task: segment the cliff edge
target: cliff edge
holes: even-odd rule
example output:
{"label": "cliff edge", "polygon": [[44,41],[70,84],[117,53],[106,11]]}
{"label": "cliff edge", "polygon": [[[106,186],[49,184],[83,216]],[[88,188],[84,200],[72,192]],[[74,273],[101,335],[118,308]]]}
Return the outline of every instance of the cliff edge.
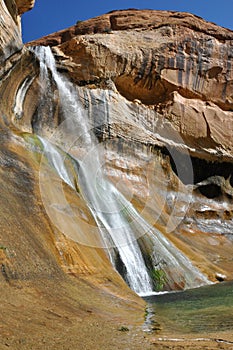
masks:
{"label": "cliff edge", "polygon": [[[172,134],[174,130],[179,132],[190,152],[195,156],[215,160],[232,160],[233,141],[231,132],[233,125],[232,66],[233,32],[188,13],[131,9],[113,12],[85,21],[80,21],[74,26],[30,43],[30,45],[51,45],[57,54],[63,69],[67,69],[71,78],[79,85],[85,86],[109,88],[111,84],[118,93],[129,101],[136,101],[143,105],[143,117],[149,124],[148,118],[152,118],[167,127],[167,135]],[[158,127],[157,133],[163,135],[164,131]]]}

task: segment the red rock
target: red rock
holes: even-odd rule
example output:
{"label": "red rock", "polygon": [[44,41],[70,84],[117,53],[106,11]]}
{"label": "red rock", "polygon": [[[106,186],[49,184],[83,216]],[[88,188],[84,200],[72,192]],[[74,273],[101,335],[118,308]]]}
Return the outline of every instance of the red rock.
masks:
{"label": "red rock", "polygon": [[81,22],[65,30],[53,34],[31,43],[29,45],[51,45],[60,57],[61,67],[67,69],[72,79],[80,85],[89,85],[106,88],[109,79],[113,82],[119,94],[129,101],[139,100],[143,103],[142,113],[148,113],[148,109],[154,108],[159,119],[168,120],[173,129],[179,132],[192,153],[199,157],[232,159],[233,143],[231,130],[233,130],[233,96],[232,92],[233,84],[233,32],[229,30],[205,21],[199,17],[187,13],[145,10],[114,11],[105,15]]}

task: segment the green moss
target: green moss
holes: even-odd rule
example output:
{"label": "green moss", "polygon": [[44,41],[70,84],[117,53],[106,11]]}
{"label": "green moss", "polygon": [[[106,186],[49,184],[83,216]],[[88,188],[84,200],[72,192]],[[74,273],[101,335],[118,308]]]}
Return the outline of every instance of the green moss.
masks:
{"label": "green moss", "polygon": [[27,143],[33,147],[41,151],[42,149],[43,151],[43,146],[40,140],[37,136],[38,135],[27,133],[23,133],[22,136]]}

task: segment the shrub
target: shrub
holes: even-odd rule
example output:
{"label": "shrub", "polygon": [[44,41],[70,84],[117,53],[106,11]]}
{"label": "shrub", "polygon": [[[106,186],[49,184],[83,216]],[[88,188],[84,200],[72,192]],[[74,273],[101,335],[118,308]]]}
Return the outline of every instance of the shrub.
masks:
{"label": "shrub", "polygon": [[167,277],[165,271],[161,269],[153,269],[151,272],[151,276],[155,285],[156,291],[161,291],[166,283],[167,283]]}

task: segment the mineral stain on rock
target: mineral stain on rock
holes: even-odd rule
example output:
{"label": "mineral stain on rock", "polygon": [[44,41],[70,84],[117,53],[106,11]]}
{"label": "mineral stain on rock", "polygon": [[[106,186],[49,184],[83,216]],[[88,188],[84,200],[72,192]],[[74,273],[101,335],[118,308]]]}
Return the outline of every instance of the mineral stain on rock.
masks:
{"label": "mineral stain on rock", "polygon": [[[131,195],[132,203],[145,219],[166,235],[197,267],[213,281],[232,280],[232,225],[233,121],[232,68],[232,31],[207,22],[196,16],[186,13],[129,9],[109,13],[83,22],[28,44],[29,45],[51,45],[56,58],[57,68],[75,83],[81,100],[93,123],[96,136],[104,145],[106,174],[113,183],[123,182],[122,190]],[[0,319],[1,345],[6,346],[43,349],[46,343],[57,349],[77,348],[77,337],[80,349],[92,349],[97,343],[99,348],[155,348],[198,348],[194,340],[178,343],[145,337],[139,327],[142,323],[145,303],[129,289],[121,277],[112,267],[103,250],[75,243],[55,227],[46,214],[40,195],[38,175],[41,153],[29,148],[24,134],[42,131],[49,136],[62,121],[56,85],[51,86],[52,109],[42,116],[38,114],[40,101],[37,94],[42,85],[39,76],[39,62],[22,43],[20,31],[20,15],[32,8],[34,2],[29,0],[1,0],[0,4],[1,22],[0,63],[0,121],[1,225],[0,246],[7,249],[0,249],[0,269],[2,315]],[[86,222],[95,225],[91,214],[82,198],[64,184],[64,191],[68,202],[82,214]],[[188,205],[186,215],[173,233],[165,233],[177,194],[181,200],[175,206],[174,219],[179,219]],[[191,155],[193,174],[190,181],[185,159],[186,152]],[[214,337],[197,345],[213,349],[217,346]],[[58,178],[50,168],[55,185]],[[19,95],[26,84],[27,93]],[[188,201],[192,189],[192,202]],[[178,173],[181,167],[183,176]]]}

